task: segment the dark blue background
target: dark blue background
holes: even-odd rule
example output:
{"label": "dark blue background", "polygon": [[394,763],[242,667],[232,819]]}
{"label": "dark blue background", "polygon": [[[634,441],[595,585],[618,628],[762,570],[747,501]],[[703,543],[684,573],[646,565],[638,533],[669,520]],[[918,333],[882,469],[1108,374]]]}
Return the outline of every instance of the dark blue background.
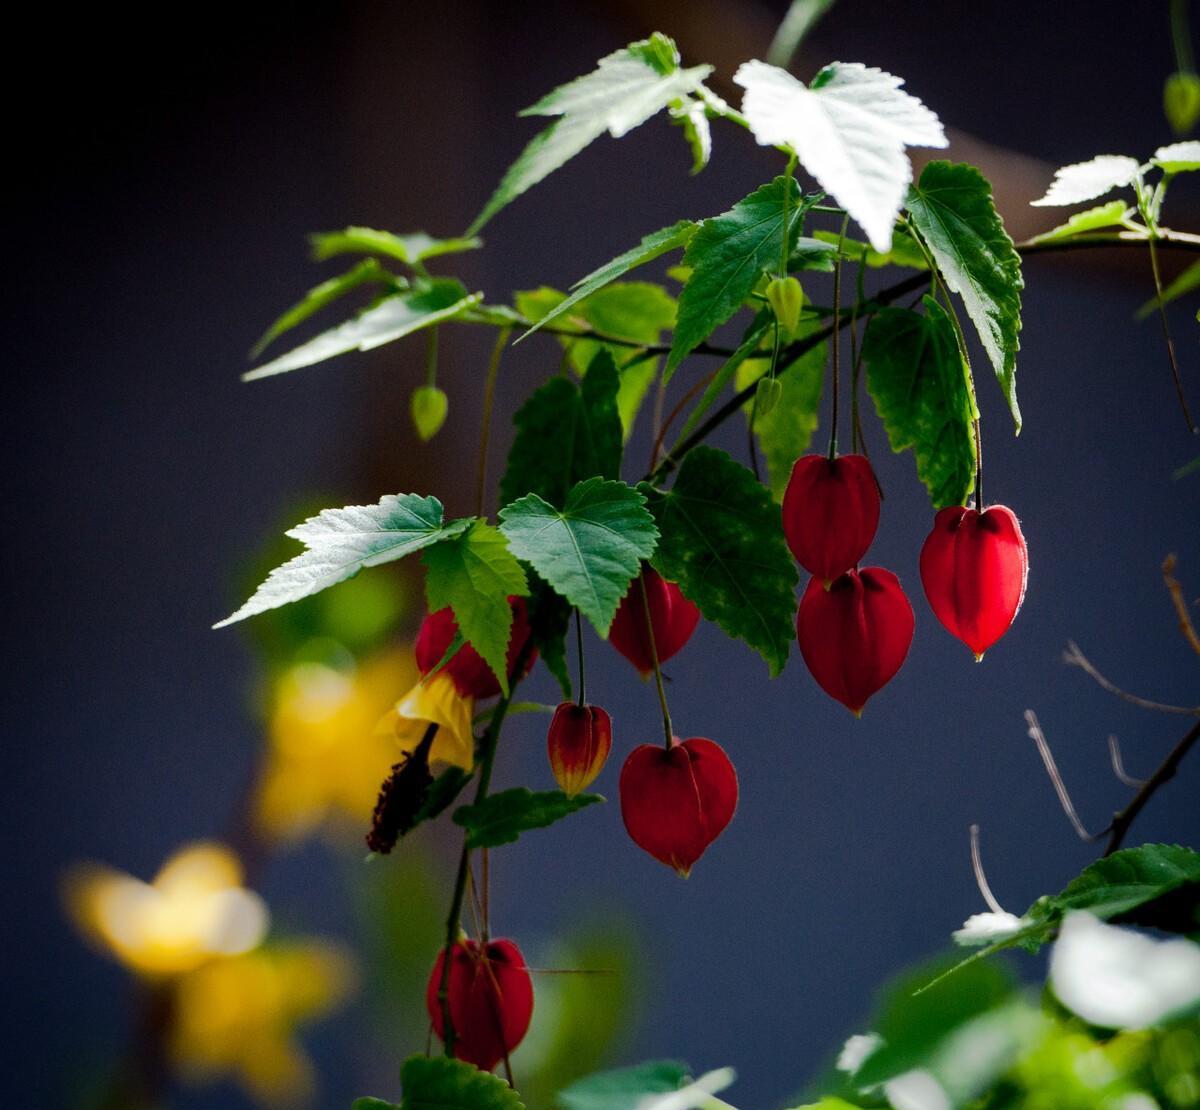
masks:
{"label": "dark blue background", "polygon": [[[318,489],[337,505],[409,488],[438,494],[452,512],[469,511],[476,400],[490,335],[446,333],[442,373],[453,394],[452,420],[432,448],[419,448],[407,424],[407,394],[420,375],[420,341],[249,386],[237,382],[246,349],[272,316],[316,281],[303,234],[350,224],[458,233],[535,128],[514,113],[653,25],[677,34],[688,61],[715,60],[726,83],[737,60],[764,52],[778,11],[757,4],[564,4],[548,12],[451,0],[436,5],[206,6],[169,31],[97,12],[66,29],[29,10],[15,43],[53,43],[42,81],[19,93],[7,337],[9,659],[5,672],[5,992],[18,1021],[3,1040],[10,1102],[58,1106],[71,1075],[121,1041],[127,1008],[123,975],[81,945],[60,913],[56,883],[69,861],[96,857],[147,876],[179,841],[220,833],[255,757],[251,656],[239,633],[208,630],[236,599],[232,579],[294,501]],[[1170,481],[1200,447],[1182,428],[1156,324],[1131,319],[1150,288],[1145,260],[1095,254],[1029,261],[1019,382],[1026,431],[1014,440],[997,387],[980,373],[989,496],[1019,513],[1031,551],[1030,592],[1014,629],[980,666],[937,625],[921,598],[916,558],[932,517],[908,457],[891,457],[872,415],[866,431],[888,499],[870,561],[898,572],[918,611],[910,660],[859,722],[819,692],[797,659],[773,685],[759,659],[706,626],[669,669],[677,730],[720,740],[737,763],[743,792],[738,817],[685,884],[627,843],[615,804],[586,811],[568,835],[532,835],[496,859],[495,926],[517,937],[547,937],[599,904],[626,909],[641,929],[655,984],[630,1057],[683,1056],[699,1068],[733,1063],[742,1076],[730,1099],[748,1109],[779,1104],[862,1022],[879,979],[937,947],[980,902],[967,861],[967,825],[979,821],[992,888],[1012,911],[1060,885],[1094,855],[1067,827],[1022,724],[1027,706],[1038,711],[1086,822],[1098,827],[1129,795],[1108,770],[1105,735],[1118,733],[1133,775],[1154,767],[1187,723],[1130,709],[1058,661],[1070,637],[1118,682],[1157,700],[1197,703],[1197,661],[1180,639],[1157,568],[1175,550],[1192,597],[1200,592],[1200,479]],[[1170,137],[1160,115],[1160,85],[1171,64],[1165,5],[1131,22],[1117,5],[936,4],[843,2],[813,36],[796,70],[806,76],[829,59],[862,60],[900,74],[952,126],[1055,166],[1106,151],[1145,155]],[[460,260],[463,279],[495,300],[542,282],[563,286],[664,223],[721,212],[779,167],[741,131],[718,127],[713,167],[693,180],[680,136],[658,120],[618,143],[606,139],[493,221],[486,251]],[[343,864],[314,847],[272,864],[261,887],[293,931],[345,931]],[[361,1008],[311,1036],[325,1072],[322,1106],[343,1107],[417,1044],[371,1046]],[[657,734],[655,697],[610,650],[596,647],[589,686],[616,721],[618,753]],[[1135,839],[1196,840],[1198,767],[1190,765],[1139,820]],[[524,345],[505,362],[493,470],[499,467],[512,409],[558,360],[550,340]],[[521,717],[508,731],[497,780],[548,785],[541,718]],[[1194,305],[1172,313],[1194,407],[1200,404]],[[1040,192],[1048,169],[1005,158],[1006,191]],[[1194,228],[1196,186],[1181,181],[1167,211]],[[242,1105],[222,1087],[187,1106]],[[630,479],[643,470],[644,435],[631,447]],[[1051,221],[1012,207],[1015,228]],[[616,759],[597,786],[615,796]],[[741,428],[720,441],[741,453]],[[530,692],[555,697],[543,675]]]}

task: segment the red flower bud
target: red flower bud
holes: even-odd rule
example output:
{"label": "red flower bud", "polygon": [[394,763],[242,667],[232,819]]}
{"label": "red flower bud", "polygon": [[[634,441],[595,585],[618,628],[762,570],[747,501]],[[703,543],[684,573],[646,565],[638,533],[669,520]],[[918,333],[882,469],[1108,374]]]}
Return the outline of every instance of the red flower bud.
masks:
{"label": "red flower bud", "polygon": [[785,538],[797,562],[824,583],[855,567],[865,554],[876,533],[880,511],[879,493],[869,461],[861,455],[840,456],[832,460],[823,455],[810,454],[799,458],[793,467],[782,505]]}
{"label": "red flower bud", "polygon": [[611,719],[605,710],[597,706],[581,705],[568,701],[560,704],[555,711],[548,733],[547,741],[550,764],[555,778],[567,796],[573,796],[587,787],[602,770],[612,746],[612,732]]}
{"label": "red flower bud", "polygon": [[804,660],[816,681],[824,691],[859,716],[866,702],[897,673],[909,650],[914,631],[914,612],[895,575],[884,568],[872,567],[839,575],[826,589],[818,578],[812,578],[801,600],[797,620],[797,638]]}
{"label": "red flower bud", "polygon": [[[482,699],[500,694],[500,686],[495,673],[469,643],[464,645],[444,668],[462,696]],[[422,677],[438,666],[458,632],[457,623],[450,608],[444,608],[425,617],[416,638],[415,649],[417,665]],[[510,634],[506,665],[510,672],[530,635],[530,631],[524,598],[510,597],[514,618]],[[534,664],[532,656],[526,670]]]}
{"label": "red flower bud", "polygon": [[631,839],[648,853],[686,877],[691,868],[732,819],[737,806],[738,786],[736,771],[722,748],[710,739],[692,738],[681,743],[675,737],[669,750],[659,745],[643,744],[634,749],[624,763],[619,782],[622,817]]}
{"label": "red flower bud", "polygon": [[[518,1046],[529,1028],[533,1007],[533,985],[521,952],[513,941],[505,939],[491,941],[483,951],[477,941],[468,939],[459,941],[451,948],[451,965],[448,985],[450,1013],[455,1035],[454,1056],[487,1071]],[[433,1027],[439,1038],[445,1038],[444,1017],[438,993],[441,985],[446,952],[444,947],[440,952],[429,979],[426,994],[426,1005]]]}
{"label": "red flower bud", "polygon": [[1007,631],[1023,602],[1028,572],[1028,556],[1026,543],[1015,515],[1005,506],[993,506],[982,512],[958,506],[940,510],[920,555],[920,571],[925,593],[933,612],[948,631],[975,652],[977,660]]}
{"label": "red flower bud", "polygon": [[[701,618],[698,608],[684,596],[677,585],[664,579],[651,566],[645,565],[641,579],[645,583],[655,647],[660,665],[674,656],[689,640]],[[653,658],[646,624],[645,607],[639,580],[635,579],[617,610],[609,632],[610,643],[645,677],[653,671]]]}

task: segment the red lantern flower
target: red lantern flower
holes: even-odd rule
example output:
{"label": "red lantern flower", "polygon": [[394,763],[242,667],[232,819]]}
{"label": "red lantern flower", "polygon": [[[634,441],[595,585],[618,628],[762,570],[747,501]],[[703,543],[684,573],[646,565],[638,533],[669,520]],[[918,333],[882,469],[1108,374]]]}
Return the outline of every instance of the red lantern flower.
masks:
{"label": "red lantern flower", "polygon": [[[454,1056],[486,1071],[491,1069],[518,1046],[529,1028],[533,1009],[533,985],[522,954],[513,941],[505,939],[491,941],[483,950],[476,940],[464,939],[452,946],[448,987],[450,1015],[454,1030]],[[445,1039],[444,1016],[438,994],[441,985],[446,953],[444,947],[439,954],[428,983],[426,995],[427,1009],[435,1031],[440,1038]]]}
{"label": "red lantern flower", "polygon": [[659,861],[671,866],[683,877],[730,822],[736,809],[738,794],[737,772],[722,748],[710,739],[694,738],[681,742],[674,737],[670,748],[648,744],[638,746],[628,756],[620,774],[619,789],[623,821],[632,840]]}
{"label": "red lantern flower", "polygon": [[782,508],[785,538],[797,562],[825,584],[857,565],[868,549],[876,533],[880,511],[879,492],[868,460],[860,455],[840,456],[832,460],[825,456],[812,454],[798,459],[793,468],[784,497]]}
{"label": "red lantern flower", "polygon": [[[499,694],[500,686],[495,673],[469,643],[462,647],[444,669],[462,696],[483,699]],[[450,608],[445,608],[426,616],[416,638],[415,651],[418,668],[424,677],[439,664],[458,633],[457,623]],[[530,631],[524,598],[510,597],[513,614],[507,657],[507,666],[510,672],[530,635]],[[534,664],[532,657],[526,670]]]}
{"label": "red lantern flower", "polygon": [[598,776],[608,757],[612,744],[612,725],[608,714],[603,708],[568,701],[560,704],[556,709],[549,728],[547,742],[550,764],[556,780],[567,796],[573,796],[583,790]]}
{"label": "red lantern flower", "polygon": [[897,673],[909,650],[914,631],[914,612],[895,575],[886,569],[873,567],[840,575],[826,589],[817,577],[811,580],[801,600],[797,620],[797,637],[804,660],[816,681],[824,691],[859,716],[867,701]]}
{"label": "red lantern flower", "polygon": [[940,510],[920,555],[920,571],[925,593],[933,612],[948,631],[972,649],[978,660],[1008,630],[1024,599],[1028,570],[1028,550],[1015,514],[1005,506],[993,506],[982,512],[957,506]]}
{"label": "red lantern flower", "polygon": [[[645,565],[641,579],[645,584],[655,647],[660,665],[674,656],[689,640],[701,618],[698,608],[684,596],[677,585],[664,579],[651,566]],[[646,625],[645,606],[639,581],[635,579],[617,610],[609,632],[610,643],[645,677],[653,671],[653,658]]]}

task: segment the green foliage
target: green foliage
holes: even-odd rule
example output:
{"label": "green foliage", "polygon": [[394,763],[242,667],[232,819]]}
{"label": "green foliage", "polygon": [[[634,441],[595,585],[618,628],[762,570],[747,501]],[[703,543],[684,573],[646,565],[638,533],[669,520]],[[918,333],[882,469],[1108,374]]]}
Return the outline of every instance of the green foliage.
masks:
{"label": "green foliage", "polygon": [[405,1061],[401,1073],[403,1097],[399,1110],[525,1110],[524,1104],[517,1093],[498,1077],[481,1071],[471,1064],[441,1056],[414,1055]]}
{"label": "green foliage", "polygon": [[600,795],[583,793],[569,796],[561,791],[532,792],[523,786],[492,794],[477,803],[460,807],[453,814],[453,821],[467,830],[467,843],[470,849],[495,847],[516,841],[522,832],[546,827],[592,804],[606,800]]}
{"label": "green foliage", "polygon": [[398,235],[385,231],[362,227],[349,227],[341,231],[315,234],[310,236],[314,256],[318,261],[345,254],[363,254],[390,257],[421,271],[420,263],[435,257],[477,249],[482,246],[482,241],[476,238],[464,238],[436,239],[423,232]]}
{"label": "green foliage", "polygon": [[1155,151],[1152,162],[1167,174],[1200,170],[1200,141],[1185,141],[1167,145]]}
{"label": "green foliage", "polygon": [[870,244],[846,237],[840,237],[838,233],[822,230],[815,231],[814,236],[818,241],[835,247],[841,238],[843,258],[877,269],[893,265],[922,270],[928,269],[928,261],[919,243],[901,228],[896,228],[893,233],[891,248],[886,254],[875,250]]}
{"label": "green foliage", "polygon": [[1053,242],[1073,237],[1088,232],[1122,225],[1136,211],[1119,200],[1114,200],[1072,215],[1065,223],[1034,237],[1030,242],[1037,243]]}
{"label": "green foliage", "polygon": [[527,596],[529,592],[524,571],[498,530],[477,519],[462,533],[440,541],[424,551],[423,561],[427,569],[425,588],[430,612],[451,606],[460,632],[494,672],[504,693],[508,693],[507,654],[513,617],[508,596]]}
{"label": "green foliage", "polygon": [[527,563],[558,593],[590,620],[601,636],[606,636],[616,609],[644,560],[653,554],[658,534],[654,521],[645,507],[645,495],[622,483],[597,477],[582,481],[571,490],[561,511],[534,493],[518,500],[500,510],[501,528],[514,554]]}
{"label": "green foliage", "polygon": [[796,569],[783,537],[780,509],[750,471],[721,451],[699,445],[685,457],[670,493],[642,485],[661,535],[653,564],[667,579],[678,582],[683,593],[730,636],[742,639],[767,661],[772,677],[783,671],[794,635]]}
{"label": "green foliage", "polygon": [[457,766],[452,765],[447,767],[435,778],[428,788],[423,804],[414,821],[414,826],[426,821],[434,820],[454,802],[474,775],[473,771],[468,772]]}
{"label": "green foliage", "polygon": [[559,685],[564,700],[571,700],[573,696],[571,679],[567,663],[565,643],[572,611],[571,606],[543,580],[533,573],[528,608],[532,640],[541,658]]}
{"label": "green foliage", "polygon": [[[724,214],[702,221],[688,243],[683,262],[692,269],[679,300],[678,318],[666,369],[668,380],[684,357],[740,308],[764,273],[779,266],[786,235],[789,252],[803,222],[804,215],[816,198],[802,199],[795,179],[780,177],[754,191]],[[786,228],[784,220],[785,198],[788,210]]]}
{"label": "green foliage", "polygon": [[1176,72],[1167,77],[1164,87],[1163,99],[1164,113],[1173,131],[1178,135],[1184,135],[1192,130],[1200,118],[1200,76],[1193,72]]}
{"label": "green foliage", "polygon": [[648,1097],[677,1091],[686,1086],[690,1079],[688,1066],[680,1062],[663,1060],[650,1062],[596,1074],[579,1081],[559,1093],[557,1103],[561,1110],[638,1110]]}
{"label": "green foliage", "polygon": [[713,67],[705,65],[682,69],[674,42],[657,32],[651,38],[634,43],[601,59],[594,71],[556,89],[520,114],[562,117],[534,138],[509,169],[467,234],[475,234],[502,208],[580,152],[606,131],[614,138],[620,138],[681,98],[698,90]]}
{"label": "green foliage", "polygon": [[389,273],[373,257],[361,261],[348,271],[324,282],[310,290],[301,301],[289,309],[274,321],[252,349],[250,358],[255,358],[278,337],[302,323],[325,307],[363,285],[376,283],[388,285],[395,291],[400,291],[408,285],[405,279]]}
{"label": "green foliage", "polygon": [[680,433],[680,439],[685,438],[700,424],[701,420],[738,372],[740,367],[758,351],[761,343],[773,327],[770,313],[765,310],[758,313],[746,331],[739,346],[714,375],[691,412]]}
{"label": "green foliage", "polygon": [[229,617],[212,627],[220,628],[259,613],[309,596],[356,575],[361,569],[396,560],[441,541],[460,535],[473,525],[470,519],[443,523],[443,507],[438,498],[407,494],[385,496],[375,505],[327,509],[285,533],[305,545],[306,550],[272,572],[249,600]]}
{"label": "green foliage", "polygon": [[994,206],[990,183],[971,165],[936,160],[927,165],[907,198],[912,220],[933,255],[946,286],[961,297],[1002,388],[1018,432],[1022,423],[1016,396],[1015,371],[1023,285],[1020,258]]}
{"label": "green foliage", "polygon": [[[775,501],[781,503],[794,462],[809,449],[818,421],[818,411],[823,388],[827,345],[821,343],[781,368],[776,379],[780,394],[775,406],[766,411],[759,405],[756,413],[752,404],[745,407],[747,421],[753,416],[755,436],[767,466],[767,484]],[[734,380],[739,391],[757,379],[762,386],[766,381],[761,377],[769,367],[769,360],[755,359],[743,363]]]}
{"label": "green foliage", "polygon": [[[1187,267],[1172,281],[1162,290],[1161,303],[1165,305],[1200,287],[1200,261],[1196,261]],[[1140,306],[1136,314],[1137,319],[1141,320],[1145,319],[1156,311],[1159,303],[1159,298],[1152,298]]]}
{"label": "green foliage", "polygon": [[856,63],[836,63],[821,70],[807,87],[783,70],[756,60],[742,64],[733,80],[744,89],[743,112],[758,143],[793,150],[804,167],[862,227],[873,247],[882,254],[890,250],[894,224],[913,174],[905,146],[943,147],[948,144],[940,121],[918,99],[901,90],[902,80],[884,72]]}
{"label": "green foliage", "polygon": [[516,433],[500,488],[500,503],[504,506],[530,492],[556,506],[564,505],[568,492],[582,479],[595,476],[614,479],[619,476],[622,447],[622,430],[617,404],[619,376],[610,354],[601,351],[593,360],[579,387],[563,376],[551,380],[536,391],[515,414]]}
{"label": "green foliage", "polygon": [[1136,158],[1120,155],[1101,155],[1084,162],[1067,165],[1056,170],[1053,181],[1044,196],[1032,202],[1032,206],[1066,206],[1098,198],[1117,188],[1128,187],[1140,178],[1140,166]]}
{"label": "green foliage", "polygon": [[868,368],[867,385],[894,451],[913,450],[919,479],[926,485],[934,508],[964,504],[974,487],[976,459],[973,425],[976,413],[954,327],[948,315],[931,296],[924,297],[925,315],[901,308],[884,308],[874,317],[864,339],[863,356]]}
{"label": "green foliage", "polygon": [[468,294],[460,282],[454,279],[439,278],[421,282],[410,290],[385,297],[350,320],[317,336],[285,354],[243,375],[243,381],[252,381],[305,367],[354,350],[369,351],[427,327],[459,316],[482,299],[482,294]]}

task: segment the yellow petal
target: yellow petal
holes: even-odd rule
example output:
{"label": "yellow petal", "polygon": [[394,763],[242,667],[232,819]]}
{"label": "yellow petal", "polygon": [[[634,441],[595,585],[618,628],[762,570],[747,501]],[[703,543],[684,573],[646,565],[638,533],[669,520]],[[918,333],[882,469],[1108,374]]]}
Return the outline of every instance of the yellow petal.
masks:
{"label": "yellow petal", "polygon": [[430,760],[454,764],[468,771],[472,769],[474,756],[474,738],[471,726],[475,699],[462,696],[447,673],[441,672],[426,681],[419,682],[398,702],[387,719],[403,751],[411,753],[420,743],[429,724],[439,725],[430,753]]}

